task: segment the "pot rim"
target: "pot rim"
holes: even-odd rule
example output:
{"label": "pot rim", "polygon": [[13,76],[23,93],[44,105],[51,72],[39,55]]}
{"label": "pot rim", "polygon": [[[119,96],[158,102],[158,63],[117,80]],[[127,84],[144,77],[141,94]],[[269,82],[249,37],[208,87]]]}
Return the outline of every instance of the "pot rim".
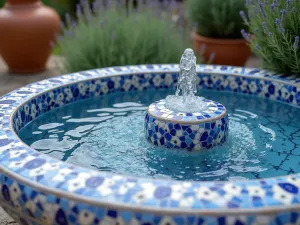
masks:
{"label": "pot rim", "polygon": [[192,32],[192,37],[195,41],[204,42],[211,44],[226,45],[244,45],[248,43],[250,43],[243,38],[229,39],[216,38],[206,37],[201,35],[196,32]]}

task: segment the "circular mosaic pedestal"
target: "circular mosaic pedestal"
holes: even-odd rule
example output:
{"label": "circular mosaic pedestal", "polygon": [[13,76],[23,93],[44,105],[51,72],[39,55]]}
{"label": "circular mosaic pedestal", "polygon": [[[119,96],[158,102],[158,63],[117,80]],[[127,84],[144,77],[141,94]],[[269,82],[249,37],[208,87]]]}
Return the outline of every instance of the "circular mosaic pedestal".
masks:
{"label": "circular mosaic pedestal", "polygon": [[217,102],[206,99],[204,100],[208,105],[207,109],[196,113],[190,113],[176,112],[168,109],[165,105],[165,100],[161,100],[154,103],[149,106],[145,119],[145,132],[148,139],[155,145],[163,145],[172,148],[183,148],[191,151],[196,150],[209,149],[226,141],[228,133],[228,117],[226,109],[223,105]]}

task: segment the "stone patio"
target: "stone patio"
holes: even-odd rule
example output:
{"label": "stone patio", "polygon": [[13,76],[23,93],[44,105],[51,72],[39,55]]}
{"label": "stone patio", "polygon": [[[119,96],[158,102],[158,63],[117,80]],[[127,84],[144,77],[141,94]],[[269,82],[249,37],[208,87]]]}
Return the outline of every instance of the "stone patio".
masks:
{"label": "stone patio", "polygon": [[56,56],[52,56],[49,61],[48,64],[48,69],[45,71],[41,73],[35,74],[16,74],[8,73],[7,71],[7,67],[3,61],[0,56],[0,96],[9,92],[16,89],[31,83],[46,79],[51,77],[56,76],[59,74],[59,68],[61,65],[60,61],[60,57]]}
{"label": "stone patio", "polygon": [[[61,62],[61,58],[57,56],[52,56],[48,63],[48,69],[42,73],[36,74],[26,74],[28,75],[20,74],[12,74],[7,72],[7,68],[5,64],[0,57],[0,96],[1,96],[16,89],[31,83],[50,78],[56,76],[60,74]],[[0,206],[0,225],[19,225],[3,211]],[[260,63],[258,59],[252,56],[248,61],[246,65],[248,67],[260,67]]]}

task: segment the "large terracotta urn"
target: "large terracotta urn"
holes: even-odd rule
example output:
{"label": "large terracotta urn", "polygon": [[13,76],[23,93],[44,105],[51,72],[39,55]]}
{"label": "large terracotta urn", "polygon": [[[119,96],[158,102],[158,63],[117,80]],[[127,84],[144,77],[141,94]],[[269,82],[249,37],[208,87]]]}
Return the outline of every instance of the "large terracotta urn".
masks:
{"label": "large terracotta urn", "polygon": [[51,42],[55,41],[56,32],[59,32],[60,24],[60,19],[57,13],[52,9],[42,4],[40,0],[8,0],[4,6],[0,11],[0,54],[8,66],[10,72],[17,73],[36,73],[45,70],[47,61],[51,53]]}

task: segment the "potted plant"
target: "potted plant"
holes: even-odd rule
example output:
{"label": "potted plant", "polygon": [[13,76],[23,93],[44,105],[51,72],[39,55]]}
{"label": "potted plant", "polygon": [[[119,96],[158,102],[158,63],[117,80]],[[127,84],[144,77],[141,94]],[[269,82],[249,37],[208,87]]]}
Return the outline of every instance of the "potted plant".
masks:
{"label": "potted plant", "polygon": [[187,0],[186,5],[189,19],[195,24],[195,29],[192,34],[195,52],[205,49],[205,51],[202,51],[205,60],[207,60],[213,55],[215,56],[212,62],[214,64],[243,66],[251,54],[250,48],[247,45],[247,41],[243,39],[242,35],[240,31],[246,27],[240,15],[240,11],[245,8],[245,0]]}
{"label": "potted plant", "polygon": [[66,23],[63,29],[64,35],[58,39],[58,44],[61,54],[64,58],[64,67],[67,72],[74,72],[96,68],[126,65],[151,64],[178,63],[178,58],[182,53],[183,49],[190,47],[188,40],[188,35],[184,36],[185,32],[179,31],[174,25],[172,27],[171,14],[162,19],[162,9],[159,4],[154,4],[150,2],[139,6],[125,5],[120,3],[112,2],[108,5],[104,7],[96,0],[92,5],[92,10],[87,2],[83,1],[77,7],[77,18],[73,18],[69,15],[65,18]]}
{"label": "potted plant", "polygon": [[[262,66],[266,69],[289,75],[300,75],[300,52],[299,47],[300,25],[300,5],[298,1],[284,0],[275,0],[268,3],[265,1],[248,1],[247,7],[249,12],[248,18],[244,18],[249,27],[250,33],[243,31],[245,38],[250,41],[250,45],[254,53],[262,59]],[[256,37],[249,40],[249,39],[252,34]]]}

